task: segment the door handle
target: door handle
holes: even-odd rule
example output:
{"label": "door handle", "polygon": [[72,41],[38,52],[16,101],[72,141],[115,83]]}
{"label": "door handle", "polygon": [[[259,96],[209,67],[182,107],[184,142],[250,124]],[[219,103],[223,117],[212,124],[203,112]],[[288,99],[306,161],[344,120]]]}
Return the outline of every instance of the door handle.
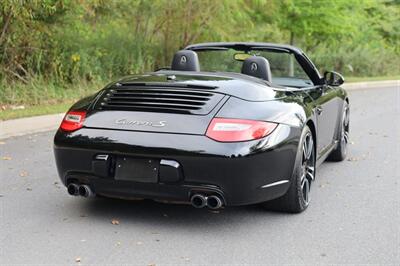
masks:
{"label": "door handle", "polygon": [[317,114],[320,115],[322,113],[323,109],[321,106],[317,106],[316,109]]}

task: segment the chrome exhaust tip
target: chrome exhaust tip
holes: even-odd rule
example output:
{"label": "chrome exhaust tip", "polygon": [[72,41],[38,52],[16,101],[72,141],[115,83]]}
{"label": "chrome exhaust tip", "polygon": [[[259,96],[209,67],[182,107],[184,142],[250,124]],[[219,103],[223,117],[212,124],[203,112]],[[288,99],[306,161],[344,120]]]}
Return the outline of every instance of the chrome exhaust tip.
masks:
{"label": "chrome exhaust tip", "polygon": [[77,185],[73,183],[69,184],[67,187],[67,191],[69,195],[76,196],[79,194],[79,189],[78,185]]}
{"label": "chrome exhaust tip", "polygon": [[196,194],[191,197],[191,203],[193,207],[198,208],[202,208],[206,206],[207,202],[207,201],[206,197],[200,194]]}
{"label": "chrome exhaust tip", "polygon": [[88,185],[82,185],[80,186],[79,187],[78,192],[80,196],[87,197],[91,197],[95,195],[94,193]]}
{"label": "chrome exhaust tip", "polygon": [[217,209],[221,208],[223,204],[222,200],[220,199],[221,198],[215,195],[212,195],[207,198],[207,205],[209,208],[214,210]]}

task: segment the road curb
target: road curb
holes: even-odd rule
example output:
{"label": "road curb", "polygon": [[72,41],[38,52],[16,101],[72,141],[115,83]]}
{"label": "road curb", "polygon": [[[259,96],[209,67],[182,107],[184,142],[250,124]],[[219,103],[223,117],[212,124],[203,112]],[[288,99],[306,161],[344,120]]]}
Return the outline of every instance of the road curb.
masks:
{"label": "road curb", "polygon": [[0,139],[3,139],[11,137],[24,135],[29,134],[36,133],[53,130],[57,129],[60,124],[64,114],[54,114],[52,115],[47,115],[30,117],[3,121],[0,121]]}
{"label": "road curb", "polygon": [[[3,139],[11,137],[35,133],[48,131],[57,129],[63,117],[63,114],[56,114],[52,115],[47,115],[24,118],[16,119],[12,120],[0,121],[0,139]],[[347,90],[356,90],[377,88],[392,87],[400,88],[400,80],[387,80],[385,81],[359,82],[351,83],[345,83],[342,87]]]}
{"label": "road curb", "polygon": [[383,81],[377,81],[363,82],[345,83],[341,86],[345,89],[348,90],[369,89],[374,88],[395,87],[400,88],[400,80],[387,80]]}

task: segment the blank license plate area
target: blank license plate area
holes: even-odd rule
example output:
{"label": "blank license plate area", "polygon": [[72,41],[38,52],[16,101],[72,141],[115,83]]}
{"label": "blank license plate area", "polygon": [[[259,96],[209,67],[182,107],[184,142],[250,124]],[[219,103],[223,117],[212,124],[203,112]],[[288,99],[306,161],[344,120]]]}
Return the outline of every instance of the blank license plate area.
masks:
{"label": "blank license plate area", "polygon": [[115,175],[115,179],[118,180],[133,181],[138,182],[157,183],[158,179],[158,175],[160,162],[159,160],[151,159],[145,159],[125,157],[118,157],[117,159]]}

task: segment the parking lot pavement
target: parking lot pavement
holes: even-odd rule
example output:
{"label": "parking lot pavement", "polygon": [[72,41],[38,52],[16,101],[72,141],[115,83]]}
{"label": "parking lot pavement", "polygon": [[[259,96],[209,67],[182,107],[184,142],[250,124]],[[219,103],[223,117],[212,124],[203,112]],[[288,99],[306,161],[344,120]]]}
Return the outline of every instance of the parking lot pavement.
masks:
{"label": "parking lot pavement", "polygon": [[65,189],[58,180],[52,152],[53,132],[49,132],[0,140],[0,265],[22,264],[75,265],[168,265],[193,265],[294,264],[298,265],[357,264],[400,265],[399,173],[400,141],[399,117],[400,93],[398,88],[381,88],[354,91],[350,92],[351,112],[351,142],[348,159],[339,163],[326,162],[319,168],[317,179],[312,188],[312,202],[307,211],[298,215],[268,212],[257,206],[227,208],[218,212],[195,209],[189,206],[165,204],[148,201],[129,201],[102,199],[86,199],[68,196]]}

